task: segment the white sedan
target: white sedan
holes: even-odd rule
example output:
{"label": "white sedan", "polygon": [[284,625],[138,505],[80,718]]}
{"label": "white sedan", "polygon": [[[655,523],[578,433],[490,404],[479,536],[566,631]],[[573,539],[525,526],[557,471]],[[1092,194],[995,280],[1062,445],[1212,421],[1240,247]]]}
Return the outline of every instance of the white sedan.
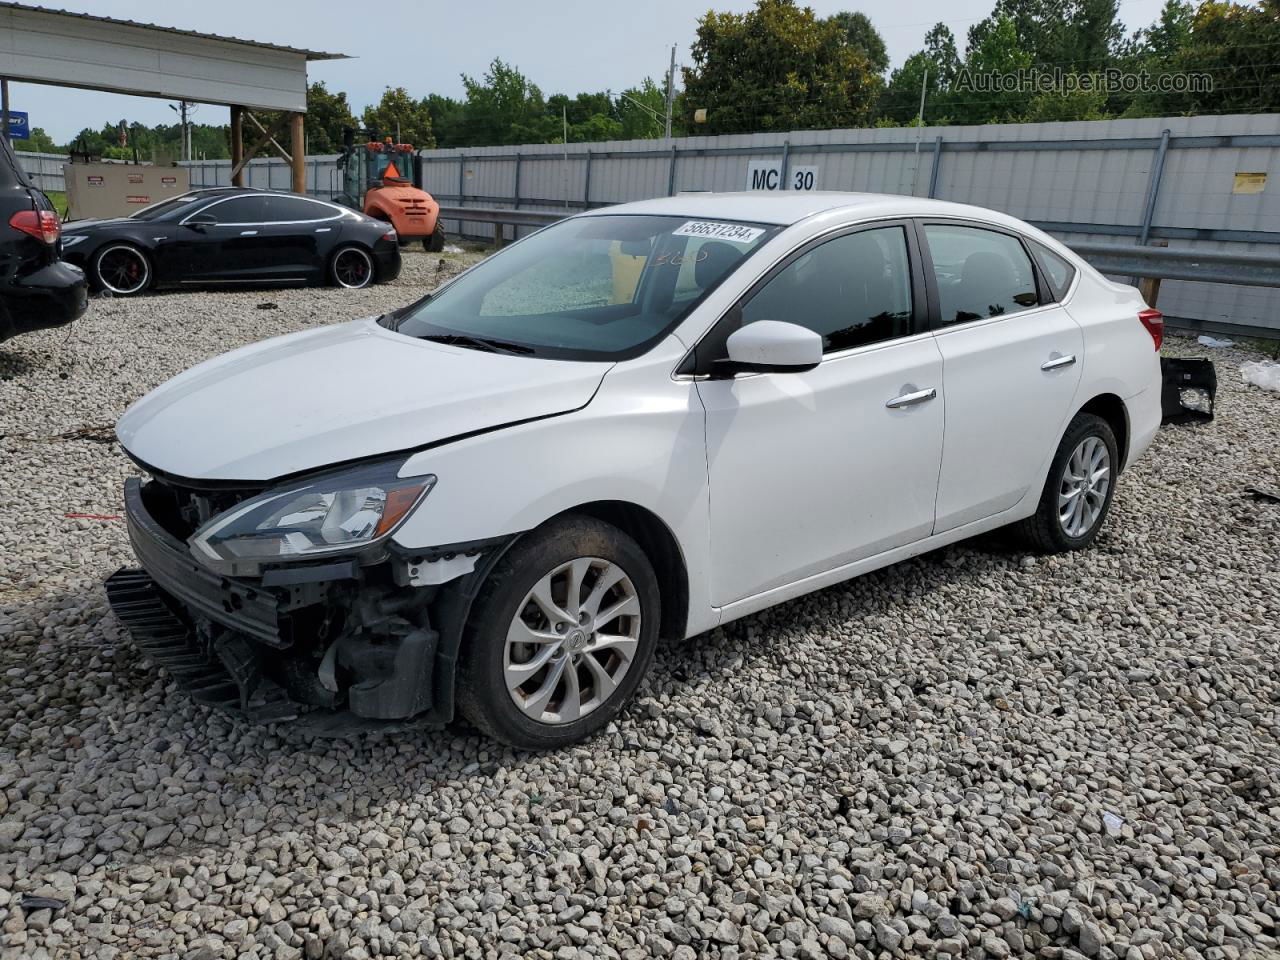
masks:
{"label": "white sedan", "polygon": [[1160,314],[1035,227],[989,210],[922,199],[855,194],[691,194],[591,211],[536,232],[411,305],[387,315],[272,339],[200,364],[141,399],[118,422],[119,440],[150,478],[126,485],[128,526],[142,568],[118,572],[107,584],[117,614],[201,698],[268,719],[449,722],[457,708],[481,730],[519,748],[550,748],[583,739],[610,721],[640,686],[660,635],[683,638],[820,588],[997,527],[1015,526],[1035,549],[1060,552],[1089,546],[1105,520],[1121,471],[1145,450],[1160,424]]}

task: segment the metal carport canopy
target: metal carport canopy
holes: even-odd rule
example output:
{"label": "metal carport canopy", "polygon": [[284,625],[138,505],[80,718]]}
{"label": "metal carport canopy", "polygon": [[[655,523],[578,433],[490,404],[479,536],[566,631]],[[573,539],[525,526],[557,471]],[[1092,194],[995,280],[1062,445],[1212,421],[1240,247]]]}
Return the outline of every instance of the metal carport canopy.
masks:
{"label": "metal carport canopy", "polygon": [[343,55],[257,42],[123,20],[33,6],[0,0],[0,73],[11,80],[67,86],[145,96],[299,113],[306,112],[307,61],[347,58]]}

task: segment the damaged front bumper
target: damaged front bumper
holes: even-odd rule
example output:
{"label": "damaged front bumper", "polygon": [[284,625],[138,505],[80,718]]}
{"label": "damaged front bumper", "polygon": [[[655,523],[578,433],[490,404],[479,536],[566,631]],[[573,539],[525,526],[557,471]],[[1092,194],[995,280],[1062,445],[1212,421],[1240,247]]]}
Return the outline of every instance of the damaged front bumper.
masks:
{"label": "damaged front bumper", "polygon": [[122,569],[107,579],[108,602],[138,644],[201,702],[236,710],[257,721],[305,719],[319,733],[413,719],[416,724],[445,724],[452,712],[451,675],[443,697],[435,684],[441,634],[432,626],[431,607],[440,590],[399,585],[388,562],[364,564],[354,558],[267,570],[260,579],[230,578],[205,569],[164,522],[170,511],[162,484],[127,480],[124,501],[129,536],[142,569]]}

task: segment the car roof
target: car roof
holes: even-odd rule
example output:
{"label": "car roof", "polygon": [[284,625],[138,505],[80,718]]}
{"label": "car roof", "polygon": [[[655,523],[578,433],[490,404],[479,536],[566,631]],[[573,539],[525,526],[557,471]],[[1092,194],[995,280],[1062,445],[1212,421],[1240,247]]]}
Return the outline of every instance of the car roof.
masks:
{"label": "car roof", "polygon": [[819,214],[837,210],[846,212],[850,221],[896,216],[911,217],[931,216],[966,217],[1024,230],[1027,225],[1007,215],[989,209],[968,205],[917,197],[869,193],[812,191],[750,191],[681,193],[670,197],[627,203],[590,211],[587,215],[616,214],[642,214],[699,217],[784,225],[790,225]]}

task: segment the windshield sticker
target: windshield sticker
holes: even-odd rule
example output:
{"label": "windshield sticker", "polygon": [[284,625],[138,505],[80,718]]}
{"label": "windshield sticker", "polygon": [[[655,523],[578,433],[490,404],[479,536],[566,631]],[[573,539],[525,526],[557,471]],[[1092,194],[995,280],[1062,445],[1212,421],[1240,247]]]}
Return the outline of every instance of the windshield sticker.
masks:
{"label": "windshield sticker", "polygon": [[745,244],[753,243],[765,232],[763,228],[749,227],[737,224],[711,221],[688,221],[673,232],[673,236],[685,236],[719,240]]}

